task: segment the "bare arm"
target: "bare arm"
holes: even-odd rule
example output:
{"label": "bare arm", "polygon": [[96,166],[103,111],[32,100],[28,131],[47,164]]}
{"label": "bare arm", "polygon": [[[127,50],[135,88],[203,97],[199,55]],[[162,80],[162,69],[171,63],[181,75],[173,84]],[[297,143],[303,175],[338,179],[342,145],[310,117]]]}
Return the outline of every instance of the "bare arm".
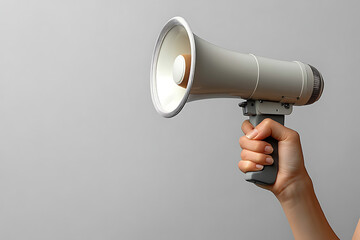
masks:
{"label": "bare arm", "polygon": [[353,236],[352,240],[360,240],[360,218],[359,220]]}
{"label": "bare arm", "polygon": [[304,239],[309,240],[326,240],[339,239],[330,226],[323,212],[315,194],[312,182],[305,168],[299,134],[293,130],[289,129],[270,119],[266,119],[255,128],[247,121],[243,122],[242,130],[247,135],[240,138],[240,145],[243,149],[241,155],[242,159],[239,163],[240,170],[244,172],[261,170],[263,165],[272,164],[269,160],[272,149],[269,144],[261,140],[271,136],[279,141],[279,170],[275,184],[270,186],[258,185],[258,186],[266,189],[272,191],[279,201],[284,211],[296,240],[300,240]]}
{"label": "bare arm", "polygon": [[326,240],[339,239],[330,226],[322,210],[314,191],[310,177],[301,181],[295,182],[286,188],[283,193],[277,196],[288,220],[295,239],[322,239]]}

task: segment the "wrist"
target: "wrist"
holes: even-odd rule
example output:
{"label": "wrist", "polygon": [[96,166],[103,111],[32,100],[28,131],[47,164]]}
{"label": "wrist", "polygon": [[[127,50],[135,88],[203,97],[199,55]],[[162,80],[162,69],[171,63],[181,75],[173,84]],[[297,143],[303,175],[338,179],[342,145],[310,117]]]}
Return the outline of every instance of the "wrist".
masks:
{"label": "wrist", "polygon": [[306,171],[305,174],[296,176],[296,178],[292,178],[285,182],[289,183],[282,190],[275,194],[279,201],[289,222],[291,228],[295,239],[324,239],[328,240],[333,239],[338,239],[338,238],[327,221],[315,194],[312,182]]}
{"label": "wrist", "polygon": [[300,199],[301,199],[307,195],[314,193],[314,191],[312,181],[309,175],[305,172],[304,174],[300,174],[293,178],[287,181],[287,184],[279,191],[274,193],[278,200],[279,200],[280,204],[290,203],[294,203]]}

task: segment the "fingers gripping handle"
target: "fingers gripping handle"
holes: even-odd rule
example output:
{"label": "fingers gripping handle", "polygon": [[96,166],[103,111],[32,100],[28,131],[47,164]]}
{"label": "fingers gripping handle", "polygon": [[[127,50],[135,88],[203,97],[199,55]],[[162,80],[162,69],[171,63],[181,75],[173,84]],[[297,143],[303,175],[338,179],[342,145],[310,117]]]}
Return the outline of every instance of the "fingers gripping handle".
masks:
{"label": "fingers gripping handle", "polygon": [[[279,158],[278,157],[278,141],[271,137],[269,137],[265,139],[265,141],[271,144],[274,150],[273,151],[271,155],[274,161],[275,162],[271,165],[264,166],[264,167],[261,171],[251,172],[247,172],[245,175],[245,180],[251,182],[258,184],[260,184],[271,185],[275,183],[278,171]],[[259,114],[259,115],[250,116],[250,122],[251,122],[253,126],[256,126],[260,123],[266,118],[270,118],[284,125],[284,115]]]}
{"label": "fingers gripping handle", "polygon": [[[245,116],[249,116],[251,122],[254,127],[261,123],[264,119],[269,118],[280,123],[280,124],[284,125],[284,115],[288,115],[291,114],[293,104],[284,103],[259,100],[250,100],[252,99],[246,101],[239,104],[239,106],[243,108],[243,113]],[[255,183],[260,184],[271,185],[275,183],[278,171],[279,160],[278,151],[278,141],[270,137],[264,140],[271,144],[274,150],[271,155],[274,161],[272,165],[265,166],[261,171],[251,172],[247,172],[245,175],[245,180]]]}

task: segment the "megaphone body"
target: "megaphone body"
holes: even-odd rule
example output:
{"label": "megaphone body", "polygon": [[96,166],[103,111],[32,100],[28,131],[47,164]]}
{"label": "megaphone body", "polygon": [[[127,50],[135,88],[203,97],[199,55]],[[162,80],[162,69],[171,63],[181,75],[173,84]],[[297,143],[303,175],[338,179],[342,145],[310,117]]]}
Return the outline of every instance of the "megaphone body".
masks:
{"label": "megaphone body", "polygon": [[[250,116],[250,121],[256,126],[262,119],[268,117],[284,124],[283,116],[291,113],[293,105],[305,105],[313,103],[320,98],[323,88],[323,79],[318,70],[311,66],[298,61],[291,62],[259,57],[252,54],[245,54],[220,48],[204,40],[193,34],[187,22],[182,17],[175,17],[168,21],[161,32],[157,40],[152,60],[151,73],[150,77],[152,101],[158,113],[165,117],[172,117],[179,113],[186,103],[194,100],[223,97],[230,98],[241,98],[249,101],[242,104],[244,115]],[[272,184],[276,181],[277,167],[277,160],[273,166],[266,166],[261,172],[246,173],[246,180],[257,183]],[[275,161],[277,158],[277,143],[274,141],[274,157]]]}

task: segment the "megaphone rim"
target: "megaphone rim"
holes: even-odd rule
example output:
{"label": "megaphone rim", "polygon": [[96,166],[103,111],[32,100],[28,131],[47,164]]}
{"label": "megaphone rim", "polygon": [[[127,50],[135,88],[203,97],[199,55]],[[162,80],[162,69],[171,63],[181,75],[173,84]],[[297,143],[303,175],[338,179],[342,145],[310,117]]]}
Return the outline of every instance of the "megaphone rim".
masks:
{"label": "megaphone rim", "polygon": [[[162,116],[168,118],[172,117],[178,114],[182,109],[186,103],[190,94],[191,87],[192,87],[195,70],[196,53],[195,48],[195,42],[194,35],[189,25],[184,18],[180,17],[181,16],[177,16],[170,19],[164,26],[157,39],[153,53],[152,57],[151,68],[150,83],[151,95],[153,103],[157,112]],[[170,112],[164,111],[158,98],[156,87],[156,71],[159,54],[162,44],[168,32],[175,26],[181,26],[185,29],[189,39],[191,54],[191,63],[188,83],[187,84],[186,91],[182,99],[176,108]]]}

